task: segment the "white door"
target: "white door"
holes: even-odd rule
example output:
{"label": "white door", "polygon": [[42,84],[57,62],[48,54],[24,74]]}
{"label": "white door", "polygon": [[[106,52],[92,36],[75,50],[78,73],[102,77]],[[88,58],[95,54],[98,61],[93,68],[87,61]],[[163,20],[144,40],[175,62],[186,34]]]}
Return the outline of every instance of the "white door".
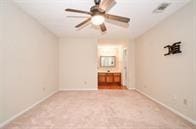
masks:
{"label": "white door", "polygon": [[128,55],[127,50],[126,48],[123,48],[122,57],[122,82],[124,86],[128,86],[128,58],[127,53]]}

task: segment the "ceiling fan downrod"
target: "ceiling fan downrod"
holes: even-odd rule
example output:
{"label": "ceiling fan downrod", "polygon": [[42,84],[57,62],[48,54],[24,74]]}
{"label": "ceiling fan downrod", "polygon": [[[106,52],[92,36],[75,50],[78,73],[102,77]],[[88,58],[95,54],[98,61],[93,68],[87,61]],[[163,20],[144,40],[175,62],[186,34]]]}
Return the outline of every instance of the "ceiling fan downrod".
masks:
{"label": "ceiling fan downrod", "polygon": [[101,0],[94,0],[95,4],[95,5],[99,5]]}

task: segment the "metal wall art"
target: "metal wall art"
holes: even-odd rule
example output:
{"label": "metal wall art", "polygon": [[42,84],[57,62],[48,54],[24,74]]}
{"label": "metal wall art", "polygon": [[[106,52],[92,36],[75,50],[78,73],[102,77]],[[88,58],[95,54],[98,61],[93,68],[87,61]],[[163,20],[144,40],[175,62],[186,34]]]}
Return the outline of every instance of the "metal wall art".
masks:
{"label": "metal wall art", "polygon": [[175,54],[182,53],[181,48],[181,42],[177,42],[172,45],[168,45],[163,48],[168,48],[168,53],[164,54],[164,56],[171,55],[171,54]]}

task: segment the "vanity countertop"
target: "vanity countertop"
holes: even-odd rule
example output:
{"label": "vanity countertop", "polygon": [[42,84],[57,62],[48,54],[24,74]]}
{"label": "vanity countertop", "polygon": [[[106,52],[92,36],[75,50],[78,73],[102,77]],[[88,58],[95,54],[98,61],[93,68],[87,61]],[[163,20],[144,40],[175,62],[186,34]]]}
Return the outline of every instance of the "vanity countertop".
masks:
{"label": "vanity countertop", "polygon": [[119,71],[113,71],[109,72],[105,71],[98,71],[98,73],[122,73]]}

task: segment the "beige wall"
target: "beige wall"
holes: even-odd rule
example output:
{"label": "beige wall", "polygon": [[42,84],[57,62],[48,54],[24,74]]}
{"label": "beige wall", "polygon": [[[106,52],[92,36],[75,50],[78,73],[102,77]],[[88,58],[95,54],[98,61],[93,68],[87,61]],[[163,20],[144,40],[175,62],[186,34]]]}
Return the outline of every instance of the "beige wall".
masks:
{"label": "beige wall", "polygon": [[[65,90],[76,90],[93,89],[97,89],[97,43],[101,40],[93,39],[84,39],[86,38],[81,39],[77,39],[61,38],[59,42],[59,59],[60,63],[59,64],[59,75],[60,89]],[[126,42],[122,40],[119,40],[118,43],[120,43],[124,42],[123,46],[128,48],[130,50],[128,54],[129,62],[129,74],[130,74],[128,79],[129,83],[128,87],[131,88],[135,88],[135,71],[134,67],[135,61],[134,56],[134,42],[132,41],[126,40]],[[107,43],[112,41],[110,40],[104,40],[103,44],[109,44]]]}
{"label": "beige wall", "polygon": [[[194,3],[194,27],[193,25],[194,33],[193,31],[194,44],[193,48],[195,48],[194,51],[193,62],[194,60],[194,82],[195,80],[194,84],[195,84],[194,88],[195,94],[196,92],[196,1],[194,0],[193,3],[194,1],[193,5]],[[196,94],[194,96],[194,115],[195,113],[194,117],[195,122],[196,120]]]}
{"label": "beige wall", "polygon": [[[147,32],[142,36],[136,39],[136,88],[141,91],[147,94],[161,102],[176,110],[192,119],[192,120],[196,120],[195,104],[196,98],[195,100],[196,92],[195,88],[196,84],[195,81],[196,77],[194,73],[195,54],[195,43],[193,32],[195,30],[193,20],[193,4],[191,3],[179,11],[175,14],[166,19],[161,23]],[[163,47],[169,44],[171,44],[178,41],[182,41],[182,54],[166,56],[162,55],[167,52]],[[188,105],[184,104],[184,99],[187,99]]]}
{"label": "beige wall", "polygon": [[97,40],[95,39],[71,39],[63,38],[65,39],[60,39],[59,49],[60,65],[59,63],[60,83],[60,89],[67,90],[81,90],[88,89],[97,89],[97,57]]}
{"label": "beige wall", "polygon": [[2,7],[3,3],[2,2],[4,1],[0,1],[0,124],[3,120],[3,5]]}
{"label": "beige wall", "polygon": [[[30,17],[28,16],[10,2],[4,0],[4,11],[3,9],[4,17],[3,16],[4,21],[3,40],[0,48],[5,48],[1,51],[0,60],[3,54],[4,62],[3,60],[4,66],[2,69],[2,61],[1,64],[0,70],[4,69],[3,79],[4,81],[3,88],[4,98],[3,97],[4,105],[3,116],[3,121],[7,120],[43,98],[58,89],[58,39],[52,34]],[[2,78],[2,76],[0,76],[0,81]]]}
{"label": "beige wall", "polygon": [[135,68],[135,41],[133,40],[129,40],[128,45],[127,43],[128,51],[128,87],[129,89],[133,89],[137,88],[135,86],[135,71],[136,73]]}

